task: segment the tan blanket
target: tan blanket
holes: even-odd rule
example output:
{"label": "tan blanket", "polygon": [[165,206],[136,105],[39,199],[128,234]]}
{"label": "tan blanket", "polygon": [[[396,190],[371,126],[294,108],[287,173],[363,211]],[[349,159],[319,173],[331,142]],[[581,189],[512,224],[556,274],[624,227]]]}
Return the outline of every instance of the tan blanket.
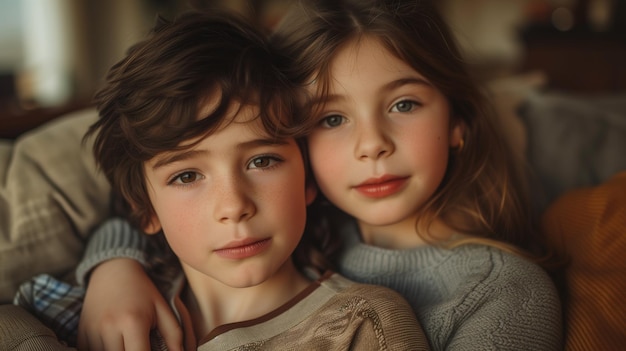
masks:
{"label": "tan blanket", "polygon": [[105,177],[97,172],[89,144],[81,145],[82,138],[88,126],[98,118],[95,109],[88,109],[67,115],[27,133],[15,140],[0,140],[0,303],[10,302],[19,284],[36,274],[44,272],[59,276],[72,273],[81,256],[86,235],[108,215],[110,189]]}

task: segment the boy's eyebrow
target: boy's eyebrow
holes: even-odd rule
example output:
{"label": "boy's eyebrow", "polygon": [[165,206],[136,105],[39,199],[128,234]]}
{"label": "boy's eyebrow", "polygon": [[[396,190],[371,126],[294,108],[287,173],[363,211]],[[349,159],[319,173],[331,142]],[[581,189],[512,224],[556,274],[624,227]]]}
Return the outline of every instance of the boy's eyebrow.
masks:
{"label": "boy's eyebrow", "polygon": [[[190,159],[199,156],[208,155],[211,151],[202,149],[197,150],[185,150],[178,152],[169,153],[159,158],[152,168],[154,170],[172,163]],[[278,138],[261,138],[248,141],[239,144],[235,147],[242,150],[251,149],[256,147],[267,146],[285,145],[289,144],[288,139]]]}
{"label": "boy's eyebrow", "polygon": [[[415,85],[421,85],[429,87],[433,87],[433,85],[425,79],[416,77],[407,77],[391,81],[383,86],[380,90],[384,90],[397,88],[406,85],[414,84]],[[322,102],[327,103],[339,99],[341,95],[337,94],[329,94],[325,97],[321,97],[317,96],[309,101],[306,106],[313,106],[322,103]]]}
{"label": "boy's eyebrow", "polygon": [[260,138],[241,143],[237,145],[237,149],[251,149],[256,147],[265,146],[272,146],[285,145],[289,144],[288,139],[282,138],[264,137],[266,138]]}
{"label": "boy's eyebrow", "polygon": [[208,154],[208,150],[182,150],[184,151],[168,153],[159,158],[156,163],[152,167],[152,169],[155,170],[159,168],[175,162],[181,161],[195,157],[199,155]]}

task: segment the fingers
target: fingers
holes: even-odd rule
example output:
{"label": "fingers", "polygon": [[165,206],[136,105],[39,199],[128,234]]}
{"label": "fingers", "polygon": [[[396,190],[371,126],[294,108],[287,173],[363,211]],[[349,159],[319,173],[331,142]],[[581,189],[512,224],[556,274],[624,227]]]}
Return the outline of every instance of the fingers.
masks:
{"label": "fingers", "polygon": [[103,263],[92,272],[81,313],[79,324],[78,346],[80,350],[99,351],[121,350],[130,351],[150,350],[150,330],[157,326],[157,317],[156,306],[163,305],[169,308],[158,290],[146,274],[141,265],[134,261],[126,259],[114,259]]}
{"label": "fingers", "polygon": [[145,324],[139,324],[127,319],[127,323],[122,322],[117,324],[105,323],[101,324],[99,332],[83,332],[79,334],[77,346],[79,350],[100,351],[141,351],[150,350],[150,330],[145,328]]}
{"label": "fingers", "polygon": [[171,308],[166,304],[156,304],[156,317],[157,327],[167,346],[168,350],[173,351],[183,351],[183,333],[180,325]]}
{"label": "fingers", "polygon": [[[124,348],[124,343],[121,335],[117,334],[117,335],[110,337],[106,337],[104,336],[97,341],[99,341],[98,346],[102,348],[90,348],[87,350],[91,351],[93,349],[99,351],[107,351],[118,350],[123,351],[121,350],[130,351]],[[148,348],[143,350],[150,350]]]}
{"label": "fingers", "polygon": [[[127,329],[123,335],[122,346],[119,350],[131,351],[139,351],[150,350],[151,348],[149,333],[142,329],[131,330]],[[108,350],[117,350],[119,349],[107,349]]]}
{"label": "fingers", "polygon": [[88,334],[80,334],[78,340],[77,346],[78,350],[98,351],[113,350],[123,350],[123,345],[120,339],[118,343],[108,340],[109,344],[107,347],[105,344],[105,340],[99,337],[93,338],[89,338]]}

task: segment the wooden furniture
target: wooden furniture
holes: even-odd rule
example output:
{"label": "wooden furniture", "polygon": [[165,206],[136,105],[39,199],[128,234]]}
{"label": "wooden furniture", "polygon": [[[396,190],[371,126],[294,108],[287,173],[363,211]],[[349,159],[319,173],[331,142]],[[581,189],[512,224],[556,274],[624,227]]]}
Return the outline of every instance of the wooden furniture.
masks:
{"label": "wooden furniture", "polygon": [[37,108],[27,109],[21,108],[16,102],[10,101],[0,101],[0,138],[14,139],[23,133],[59,116],[88,107],[91,104],[87,101],[74,101],[58,107],[50,108]]}
{"label": "wooden furniture", "polygon": [[585,28],[576,28],[566,32],[560,32],[555,29],[546,26],[527,28],[521,35],[526,48],[526,56],[523,62],[522,71],[537,70],[544,72],[549,80],[548,84],[550,88],[575,93],[612,93],[626,91],[626,31],[594,32]]}

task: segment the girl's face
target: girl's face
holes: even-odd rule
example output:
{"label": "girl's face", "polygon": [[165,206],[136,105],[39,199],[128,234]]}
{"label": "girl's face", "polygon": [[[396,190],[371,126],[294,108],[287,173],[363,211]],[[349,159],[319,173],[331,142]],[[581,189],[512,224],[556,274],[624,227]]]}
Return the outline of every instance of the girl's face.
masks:
{"label": "girl's face", "polygon": [[256,106],[244,106],[240,109],[233,108],[232,123],[206,137],[190,149],[160,154],[145,164],[149,194],[156,214],[146,232],[155,232],[162,228],[169,244],[180,260],[188,280],[205,286],[217,284],[237,288],[253,287],[296,272],[290,258],[302,235],[306,219],[306,207],[316,193],[305,190],[305,168],[300,150],[294,139],[278,140],[263,132],[263,126]]}
{"label": "girl's face", "polygon": [[322,111],[318,116],[319,124],[308,139],[311,164],[320,189],[332,203],[358,220],[365,240],[371,243],[373,237],[384,237],[404,235],[408,229],[414,234],[416,220],[422,207],[432,196],[442,181],[448,162],[449,149],[459,145],[463,130],[460,124],[451,125],[449,105],[445,96],[409,65],[392,54],[375,39],[364,37],[359,41],[353,41],[339,51],[331,64],[331,80],[329,94]]}

